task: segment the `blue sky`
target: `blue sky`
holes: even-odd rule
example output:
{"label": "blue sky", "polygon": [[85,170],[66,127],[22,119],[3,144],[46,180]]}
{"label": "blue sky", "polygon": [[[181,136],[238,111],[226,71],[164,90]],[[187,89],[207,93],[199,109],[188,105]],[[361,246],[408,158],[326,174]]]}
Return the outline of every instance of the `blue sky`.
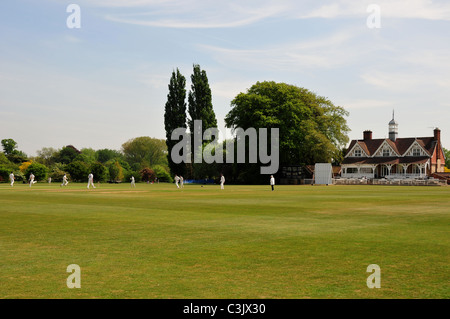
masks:
{"label": "blue sky", "polygon": [[[371,129],[375,138],[386,138],[393,108],[399,125],[399,137],[432,136],[434,127],[441,127],[443,147],[450,147],[450,2],[425,0],[399,1],[283,1],[241,1],[83,0],[48,0],[34,1],[16,0],[0,2],[0,138],[13,138],[27,154],[33,155],[43,147],[60,148],[70,143],[80,149],[86,147],[119,149],[124,142],[138,136],[165,138],[163,116],[171,71],[178,67],[189,83],[193,63],[198,64],[207,72],[213,96],[213,102],[220,129],[224,130],[223,119],[230,109],[230,101],[240,92],[244,92],[255,82],[268,80],[293,84],[313,91],[349,111],[350,140],[361,138],[364,130]],[[81,29],[68,29],[66,22],[70,14],[65,10],[71,2],[81,7]],[[366,11],[370,4],[377,4],[381,11],[381,28],[368,28],[366,20],[374,11]]]}

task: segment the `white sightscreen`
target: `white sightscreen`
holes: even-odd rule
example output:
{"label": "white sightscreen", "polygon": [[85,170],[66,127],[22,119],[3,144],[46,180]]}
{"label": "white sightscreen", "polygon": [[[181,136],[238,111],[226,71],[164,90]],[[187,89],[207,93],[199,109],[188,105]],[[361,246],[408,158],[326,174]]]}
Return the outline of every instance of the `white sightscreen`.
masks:
{"label": "white sightscreen", "polygon": [[316,164],[315,165],[315,170],[314,174],[315,178],[315,184],[323,185],[327,185],[332,184],[332,165],[329,163],[318,163]]}

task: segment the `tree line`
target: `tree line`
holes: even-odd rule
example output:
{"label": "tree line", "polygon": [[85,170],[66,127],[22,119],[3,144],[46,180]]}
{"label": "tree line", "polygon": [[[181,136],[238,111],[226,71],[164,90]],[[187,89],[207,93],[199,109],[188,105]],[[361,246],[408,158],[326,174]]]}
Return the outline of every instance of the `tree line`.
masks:
{"label": "tree line", "polygon": [[164,140],[144,136],[131,139],[123,144],[121,150],[105,149],[96,150],[89,148],[78,149],[72,145],[67,145],[59,149],[45,147],[37,151],[37,156],[30,157],[22,151],[18,150],[17,142],[10,138],[1,141],[4,152],[0,152],[0,180],[7,180],[10,173],[13,172],[17,181],[27,181],[31,173],[35,174],[36,180],[46,180],[50,178],[54,181],[61,181],[65,173],[71,181],[79,182],[86,181],[89,173],[93,173],[95,182],[116,182],[129,181],[132,175],[136,181],[153,181],[157,179],[162,182],[172,182],[167,161],[167,148]]}
{"label": "tree line", "polygon": [[[320,162],[328,162],[338,164],[343,158],[344,148],[349,140],[347,133],[350,131],[345,118],[349,114],[343,107],[334,105],[328,98],[320,96],[304,88],[284,83],[278,83],[271,81],[265,81],[256,83],[244,93],[239,93],[231,102],[231,109],[225,117],[226,127],[232,129],[241,128],[245,130],[252,128],[279,129],[279,140],[280,166],[287,165],[296,165],[303,166],[310,165]],[[180,72],[178,68],[172,72],[169,84],[164,116],[168,154],[168,163],[171,173],[185,176],[196,179],[211,178],[217,179],[222,173],[228,177],[228,181],[239,183],[267,183],[267,176],[263,176],[259,173],[260,163],[249,163],[247,156],[245,163],[215,163],[209,164],[203,163],[174,163],[171,158],[171,152],[177,141],[171,141],[171,133],[178,128],[184,128],[193,140],[194,129],[193,124],[195,120],[201,120],[203,124],[201,134],[207,129],[217,127],[217,122],[213,108],[211,91],[206,73],[199,65],[194,64],[191,79],[191,89],[186,95],[186,79]],[[212,146],[224,148],[227,140]],[[202,147],[210,147],[210,142],[206,141]],[[192,160],[194,150],[190,149]],[[191,140],[191,146],[195,144]]]}

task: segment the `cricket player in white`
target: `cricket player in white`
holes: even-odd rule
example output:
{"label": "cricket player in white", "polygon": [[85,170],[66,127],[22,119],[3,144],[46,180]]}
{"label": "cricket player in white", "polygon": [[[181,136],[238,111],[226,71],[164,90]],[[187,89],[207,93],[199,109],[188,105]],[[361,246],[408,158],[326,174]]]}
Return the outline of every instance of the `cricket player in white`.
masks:
{"label": "cricket player in white", "polygon": [[273,176],[274,175],[271,175],[270,182],[271,187],[272,191],[274,190],[275,180]]}
{"label": "cricket player in white", "polygon": [[30,186],[31,188],[32,184],[34,184],[37,182],[35,181],[34,180],[35,177],[33,173],[31,173],[29,179],[30,177]]}
{"label": "cricket player in white", "polygon": [[94,185],[93,179],[93,175],[91,172],[88,176],[88,183],[87,187],[89,190],[89,187],[91,184],[94,189],[96,188]]}
{"label": "cricket player in white", "polygon": [[135,179],[133,175],[131,178],[131,187],[135,187]]}
{"label": "cricket player in white", "polygon": [[64,174],[63,179],[63,181],[61,185],[59,186],[65,186],[70,182],[68,182],[66,174]]}
{"label": "cricket player in white", "polygon": [[222,173],[221,176],[220,181],[221,189],[224,189],[225,178]]}
{"label": "cricket player in white", "polygon": [[176,175],[175,174],[175,179],[174,177],[176,184],[177,188],[179,188],[179,184],[178,184],[180,180],[180,178]]}
{"label": "cricket player in white", "polygon": [[183,188],[184,188],[184,180],[182,176],[180,176],[180,187]]}
{"label": "cricket player in white", "polygon": [[12,171],[11,174],[10,173],[9,177],[11,184],[10,182],[11,187],[13,187],[15,179],[14,174]]}

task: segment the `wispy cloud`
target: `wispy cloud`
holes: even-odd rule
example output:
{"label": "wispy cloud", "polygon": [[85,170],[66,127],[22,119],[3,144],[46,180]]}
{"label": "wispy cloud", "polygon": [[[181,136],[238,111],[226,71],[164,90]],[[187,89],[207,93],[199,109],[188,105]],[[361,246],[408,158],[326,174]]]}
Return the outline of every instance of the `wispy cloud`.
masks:
{"label": "wispy cloud", "polygon": [[[275,2],[266,0],[262,1],[250,0],[245,2],[233,0],[222,2],[203,0],[118,0],[98,0],[86,1],[80,0],[84,5],[107,8],[113,10],[103,16],[108,20],[123,23],[153,27],[180,28],[231,28],[249,25],[271,17],[281,17],[285,19],[304,19],[319,18],[328,19],[351,18],[363,18],[369,15],[367,9],[369,5],[374,3],[380,7],[382,18],[442,20],[450,20],[450,5],[449,1],[425,0],[411,0],[406,2],[401,0],[365,0],[356,2],[352,0],[324,1],[318,2],[314,1],[300,2],[292,0],[282,0]],[[114,12],[119,9],[128,9],[126,14]]]}
{"label": "wispy cloud", "polygon": [[450,4],[448,1],[424,0],[411,0],[407,1],[399,0],[366,0],[358,2],[351,0],[341,0],[339,1],[330,1],[318,7],[312,8],[308,11],[298,15],[298,18],[338,18],[361,17],[368,16],[367,8],[371,4],[379,5],[382,18],[416,19],[437,20],[450,20]]}
{"label": "wispy cloud", "polygon": [[264,69],[291,71],[295,72],[300,69],[331,68],[342,66],[350,62],[355,62],[355,59],[364,52],[372,50],[370,47],[359,46],[357,51],[354,45],[350,46],[351,41],[360,35],[360,31],[356,29],[345,30],[318,38],[310,39],[289,43],[268,46],[255,49],[234,49],[209,45],[200,45],[201,50],[205,50],[211,53],[217,61],[224,65],[233,65],[239,67],[264,67]]}

